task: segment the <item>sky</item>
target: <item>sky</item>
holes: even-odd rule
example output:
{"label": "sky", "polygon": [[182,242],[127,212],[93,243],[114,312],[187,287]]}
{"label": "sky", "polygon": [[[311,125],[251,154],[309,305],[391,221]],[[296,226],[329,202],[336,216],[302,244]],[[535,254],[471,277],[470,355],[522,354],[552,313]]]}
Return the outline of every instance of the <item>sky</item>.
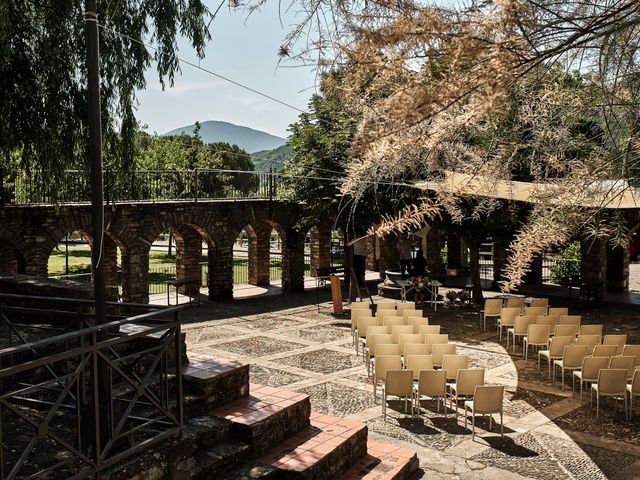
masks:
{"label": "sky", "polygon": [[[277,51],[295,19],[295,14],[290,13],[284,16],[282,26],[278,14],[278,2],[268,0],[263,9],[250,15],[245,12],[231,12],[223,7],[210,27],[212,39],[206,50],[206,57],[200,62],[200,66],[305,110],[311,95],[316,91],[316,72],[311,68],[290,63],[278,66]],[[173,129],[191,124],[196,121],[219,120],[245,126],[283,137],[287,137],[287,126],[297,120],[299,112],[217,78],[188,65],[181,64],[182,74],[177,76],[173,88],[168,87],[163,91],[154,68],[147,72],[147,89],[138,92],[139,107],[137,113],[138,120],[147,127],[148,132],[161,134]],[[180,57],[197,64],[198,60],[194,52],[186,42],[179,42]],[[207,2],[213,12],[218,5]]]}

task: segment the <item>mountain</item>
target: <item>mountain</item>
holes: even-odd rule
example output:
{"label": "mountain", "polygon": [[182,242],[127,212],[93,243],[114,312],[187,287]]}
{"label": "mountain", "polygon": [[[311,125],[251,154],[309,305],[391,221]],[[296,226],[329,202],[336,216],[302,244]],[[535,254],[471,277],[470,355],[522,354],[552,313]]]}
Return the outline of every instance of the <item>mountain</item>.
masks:
{"label": "mountain", "polygon": [[291,155],[291,148],[287,145],[283,145],[275,149],[269,150],[264,150],[252,153],[251,156],[256,171],[268,171],[271,167],[275,170],[280,170]]}
{"label": "mountain", "polygon": [[[201,123],[200,135],[205,143],[224,142],[237,145],[249,153],[265,150],[271,150],[279,147],[285,144],[286,139],[269,134],[265,132],[221,121],[206,121]],[[183,133],[189,135],[193,133],[195,125],[190,125],[178,128],[166,133],[165,135],[179,135]]]}

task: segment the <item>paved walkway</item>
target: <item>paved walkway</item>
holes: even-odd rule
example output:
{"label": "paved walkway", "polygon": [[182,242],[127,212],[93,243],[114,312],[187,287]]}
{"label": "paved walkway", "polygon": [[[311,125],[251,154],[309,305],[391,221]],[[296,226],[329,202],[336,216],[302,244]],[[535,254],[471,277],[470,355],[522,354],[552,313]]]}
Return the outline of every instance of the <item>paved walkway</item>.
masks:
{"label": "paved walkway", "polygon": [[[310,395],[313,409],[322,413],[366,421],[372,438],[417,450],[422,467],[416,478],[453,478],[628,479],[640,477],[640,412],[630,421],[625,420],[620,408],[616,414],[607,404],[598,422],[587,400],[582,406],[578,398],[548,381],[545,372],[539,374],[533,360],[525,362],[519,354],[514,356],[498,343],[494,332],[481,332],[478,312],[474,308],[442,309],[430,316],[430,323],[438,323],[458,346],[458,351],[469,355],[473,366],[486,368],[486,382],[506,385],[505,420],[505,437],[486,431],[487,423],[479,420],[479,436],[472,442],[470,429],[464,429],[463,416],[443,418],[428,401],[419,421],[403,415],[403,402],[392,402],[387,421],[382,420],[380,399],[374,399],[362,357],[356,356],[351,343],[348,317],[336,318],[331,315],[330,304],[326,302],[317,307],[315,294],[308,293],[221,304],[204,302],[201,307],[189,309],[184,316],[189,351],[248,361],[251,365],[251,381],[272,386],[283,386]],[[598,310],[587,312],[576,309],[575,313],[583,313],[584,323],[605,323],[605,333],[628,332],[632,343],[640,343],[639,317],[622,311]]]}

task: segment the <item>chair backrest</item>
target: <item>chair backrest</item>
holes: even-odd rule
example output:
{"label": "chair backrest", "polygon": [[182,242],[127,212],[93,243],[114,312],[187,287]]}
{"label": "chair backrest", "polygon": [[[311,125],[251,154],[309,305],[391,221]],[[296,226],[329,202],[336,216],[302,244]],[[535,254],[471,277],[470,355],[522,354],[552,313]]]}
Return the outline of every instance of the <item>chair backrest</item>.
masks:
{"label": "chair backrest", "polygon": [[555,326],[554,332],[554,336],[570,336],[574,338],[576,336],[579,326],[575,325],[560,325]]}
{"label": "chair backrest", "polygon": [[570,345],[565,347],[563,354],[562,360],[564,368],[577,368],[582,366],[583,359],[588,353],[588,346],[582,345]]}
{"label": "chair backrest", "polygon": [[635,357],[631,356],[612,356],[610,358],[609,369],[623,369],[627,370],[627,378],[632,378],[635,368]]}
{"label": "chair backrest", "polygon": [[501,309],[500,318],[500,324],[504,326],[513,326],[515,319],[521,312],[521,307],[506,307]]}
{"label": "chair backrest", "polygon": [[422,310],[412,309],[406,309],[402,311],[402,315],[405,320],[411,317],[427,318],[428,317],[423,317],[423,312]]}
{"label": "chair backrest", "polygon": [[593,356],[604,357],[611,357],[616,355],[617,349],[617,345],[596,345],[592,354]]}
{"label": "chair backrest", "polygon": [[535,316],[526,315],[524,316],[516,316],[514,324],[514,333],[517,335],[526,335],[528,330],[529,325],[533,324],[535,321]]}
{"label": "chair backrest", "polygon": [[[393,341],[394,343],[398,343],[398,339],[399,335],[404,334],[413,334],[414,328],[413,326],[409,325],[399,325],[391,327],[391,333],[393,337]],[[416,343],[420,343],[422,342],[418,342]],[[414,343],[416,342],[411,342]]]}
{"label": "chair backrest", "polygon": [[586,381],[597,381],[598,376],[600,369],[605,369],[609,367],[609,357],[597,357],[587,356],[583,359],[582,370],[582,379]]}
{"label": "chair backrest", "polygon": [[398,311],[392,310],[383,310],[379,312],[378,312],[377,316],[379,325],[382,325],[385,319],[390,318],[398,318],[403,319],[403,317],[396,312]]}
{"label": "chair backrest", "polygon": [[362,318],[373,318],[372,312],[369,310],[363,310],[357,309],[359,310],[352,310],[351,313],[351,318],[352,326],[357,326],[357,322]]}
{"label": "chair backrest", "polygon": [[562,357],[565,348],[573,343],[575,339],[575,336],[560,336],[556,335],[551,339],[549,351],[550,356],[557,358]]}
{"label": "chair backrest", "polygon": [[602,341],[603,345],[617,345],[617,353],[621,353],[623,348],[627,341],[627,334],[621,334],[619,335],[605,335],[603,342]]}
{"label": "chair backrest", "polygon": [[467,355],[444,355],[442,363],[442,370],[446,371],[446,376],[447,380],[455,380],[460,369],[467,369],[469,364],[469,359]]}
{"label": "chair backrest", "polygon": [[406,325],[420,326],[421,325],[428,325],[428,320],[427,318],[417,317],[409,317],[405,322]]}
{"label": "chair backrest", "polygon": [[383,311],[388,310],[396,310],[396,302],[382,302],[384,303],[380,303],[376,304],[376,314],[378,314]]}
{"label": "chair backrest", "polygon": [[426,344],[420,342],[420,343],[404,343],[404,349],[402,352],[406,359],[409,355],[427,355],[428,347]]}
{"label": "chair backrest", "polygon": [[502,307],[502,299],[498,298],[486,298],[484,304],[484,315],[496,316],[500,315]]}
{"label": "chair backrest", "polygon": [[477,385],[475,388],[473,402],[474,412],[479,414],[494,413],[500,412],[503,408],[504,388],[502,385],[492,386]]}
{"label": "chair backrest", "polygon": [[401,359],[400,355],[377,355],[375,361],[375,366],[374,370],[376,379],[380,380],[384,379],[386,374],[387,370],[397,370],[401,369]]}
{"label": "chair backrest", "polygon": [[432,397],[437,396],[444,396],[446,393],[446,378],[444,370],[423,370],[419,372],[418,383],[418,391],[420,395],[424,395]]}
{"label": "chair backrest", "polygon": [[591,355],[595,346],[601,344],[601,339],[600,335],[578,335],[575,345],[583,345],[588,347],[588,351],[587,354]]}
{"label": "chair backrest", "polygon": [[561,316],[562,315],[569,315],[569,312],[567,307],[550,307],[549,306],[547,315]]}
{"label": "chair backrest", "polygon": [[392,344],[392,338],[390,334],[373,334],[369,332],[366,337],[366,341],[368,350],[371,357],[377,354],[377,346],[380,344]]}
{"label": "chair backrest", "polygon": [[525,307],[524,306],[524,298],[518,297],[512,297],[507,299],[505,306],[505,308],[517,308],[520,310]]}
{"label": "chair backrest", "polygon": [[484,384],[485,369],[459,369],[456,380],[456,391],[458,395],[474,395],[476,386],[480,386]]}
{"label": "chair backrest", "polygon": [[377,325],[377,320],[373,317],[360,317],[357,321],[357,325],[358,335],[361,337],[366,337],[368,328]]}
{"label": "chair backrest", "polygon": [[413,370],[408,370],[390,369],[386,371],[385,384],[385,393],[390,395],[401,396],[411,396],[413,391]]}
{"label": "chair backrest", "polygon": [[381,323],[382,325],[392,327],[398,325],[403,325],[403,318],[398,316],[384,316]]}
{"label": "chair backrest", "polygon": [[359,302],[361,301],[356,301],[351,303],[351,311],[361,310],[370,311],[371,309],[371,303],[368,301]]}
{"label": "chair backrest", "polygon": [[400,354],[400,349],[398,344],[390,343],[378,343],[375,347],[375,355],[380,356],[386,355],[399,356]]}
{"label": "chair backrest", "polygon": [[420,371],[425,370],[429,370],[433,369],[433,357],[430,355],[410,355],[406,357],[405,368],[413,371],[413,379],[418,381]]}
{"label": "chair backrest", "polygon": [[549,339],[549,325],[539,324],[529,324],[527,334],[527,338],[528,344],[533,345],[543,345],[548,343]]}
{"label": "chair backrest", "polygon": [[547,298],[532,298],[530,302],[530,307],[543,307],[547,310],[549,303],[549,299]]}
{"label": "chair backrest", "polygon": [[601,337],[602,337],[603,331],[603,325],[601,324],[595,324],[590,325],[581,325],[579,333],[581,335],[597,335]]}
{"label": "chair backrest", "polygon": [[[364,337],[369,334],[389,334],[390,332],[390,327],[386,326],[370,325],[366,328]],[[360,328],[359,331],[360,333]]]}
{"label": "chair backrest", "polygon": [[434,366],[441,367],[443,362],[444,355],[456,355],[456,344],[432,344],[431,347],[431,351],[433,358]]}
{"label": "chair backrest", "polygon": [[448,334],[425,334],[424,337],[424,343],[430,346],[428,348],[428,353],[431,353],[431,349],[433,344],[443,344],[448,343]]}
{"label": "chair backrest", "polygon": [[542,315],[546,315],[547,313],[547,307],[545,306],[531,306],[529,307],[525,307],[523,313],[525,315],[537,316]]}
{"label": "chair backrest", "polygon": [[635,394],[640,394],[640,369],[634,371],[634,373],[631,384],[632,386],[632,393]]}
{"label": "chair backrest", "polygon": [[598,375],[598,393],[607,395],[626,394],[627,374],[627,369],[610,369],[601,369]]}
{"label": "chair backrest", "polygon": [[536,322],[534,323],[541,325],[547,325],[550,327],[550,331],[553,331],[559,320],[559,316],[555,315],[539,315],[541,316],[536,316]]}
{"label": "chair backrest", "polygon": [[579,315],[561,315],[560,318],[559,324],[562,325],[574,325],[580,327],[581,323],[581,316]]}
{"label": "chair backrest", "polygon": [[420,325],[414,328],[414,333],[418,333],[423,335],[430,334],[439,334],[441,330],[441,326],[439,325]]}
{"label": "chair backrest", "polygon": [[[404,348],[406,344],[422,343],[422,336],[419,334],[400,334],[398,337],[398,343],[401,352],[404,352]],[[427,349],[427,353],[429,353],[428,348]]]}
{"label": "chair backrest", "polygon": [[409,310],[415,310],[415,302],[411,301],[412,302],[403,302],[396,305],[396,310],[402,315],[404,311]]}
{"label": "chair backrest", "polygon": [[637,359],[635,363],[637,366],[640,365],[640,345],[634,344],[625,344],[623,347],[622,351],[622,355],[625,356],[633,356]]}

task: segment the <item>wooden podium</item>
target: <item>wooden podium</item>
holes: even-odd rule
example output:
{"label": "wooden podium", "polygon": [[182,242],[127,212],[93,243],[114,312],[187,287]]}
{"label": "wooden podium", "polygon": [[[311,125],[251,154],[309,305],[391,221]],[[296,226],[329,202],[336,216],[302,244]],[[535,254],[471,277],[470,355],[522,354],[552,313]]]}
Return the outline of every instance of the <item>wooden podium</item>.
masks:
{"label": "wooden podium", "polygon": [[343,313],[342,299],[341,282],[339,277],[335,275],[331,275],[330,278],[333,307],[334,314],[339,314]]}

